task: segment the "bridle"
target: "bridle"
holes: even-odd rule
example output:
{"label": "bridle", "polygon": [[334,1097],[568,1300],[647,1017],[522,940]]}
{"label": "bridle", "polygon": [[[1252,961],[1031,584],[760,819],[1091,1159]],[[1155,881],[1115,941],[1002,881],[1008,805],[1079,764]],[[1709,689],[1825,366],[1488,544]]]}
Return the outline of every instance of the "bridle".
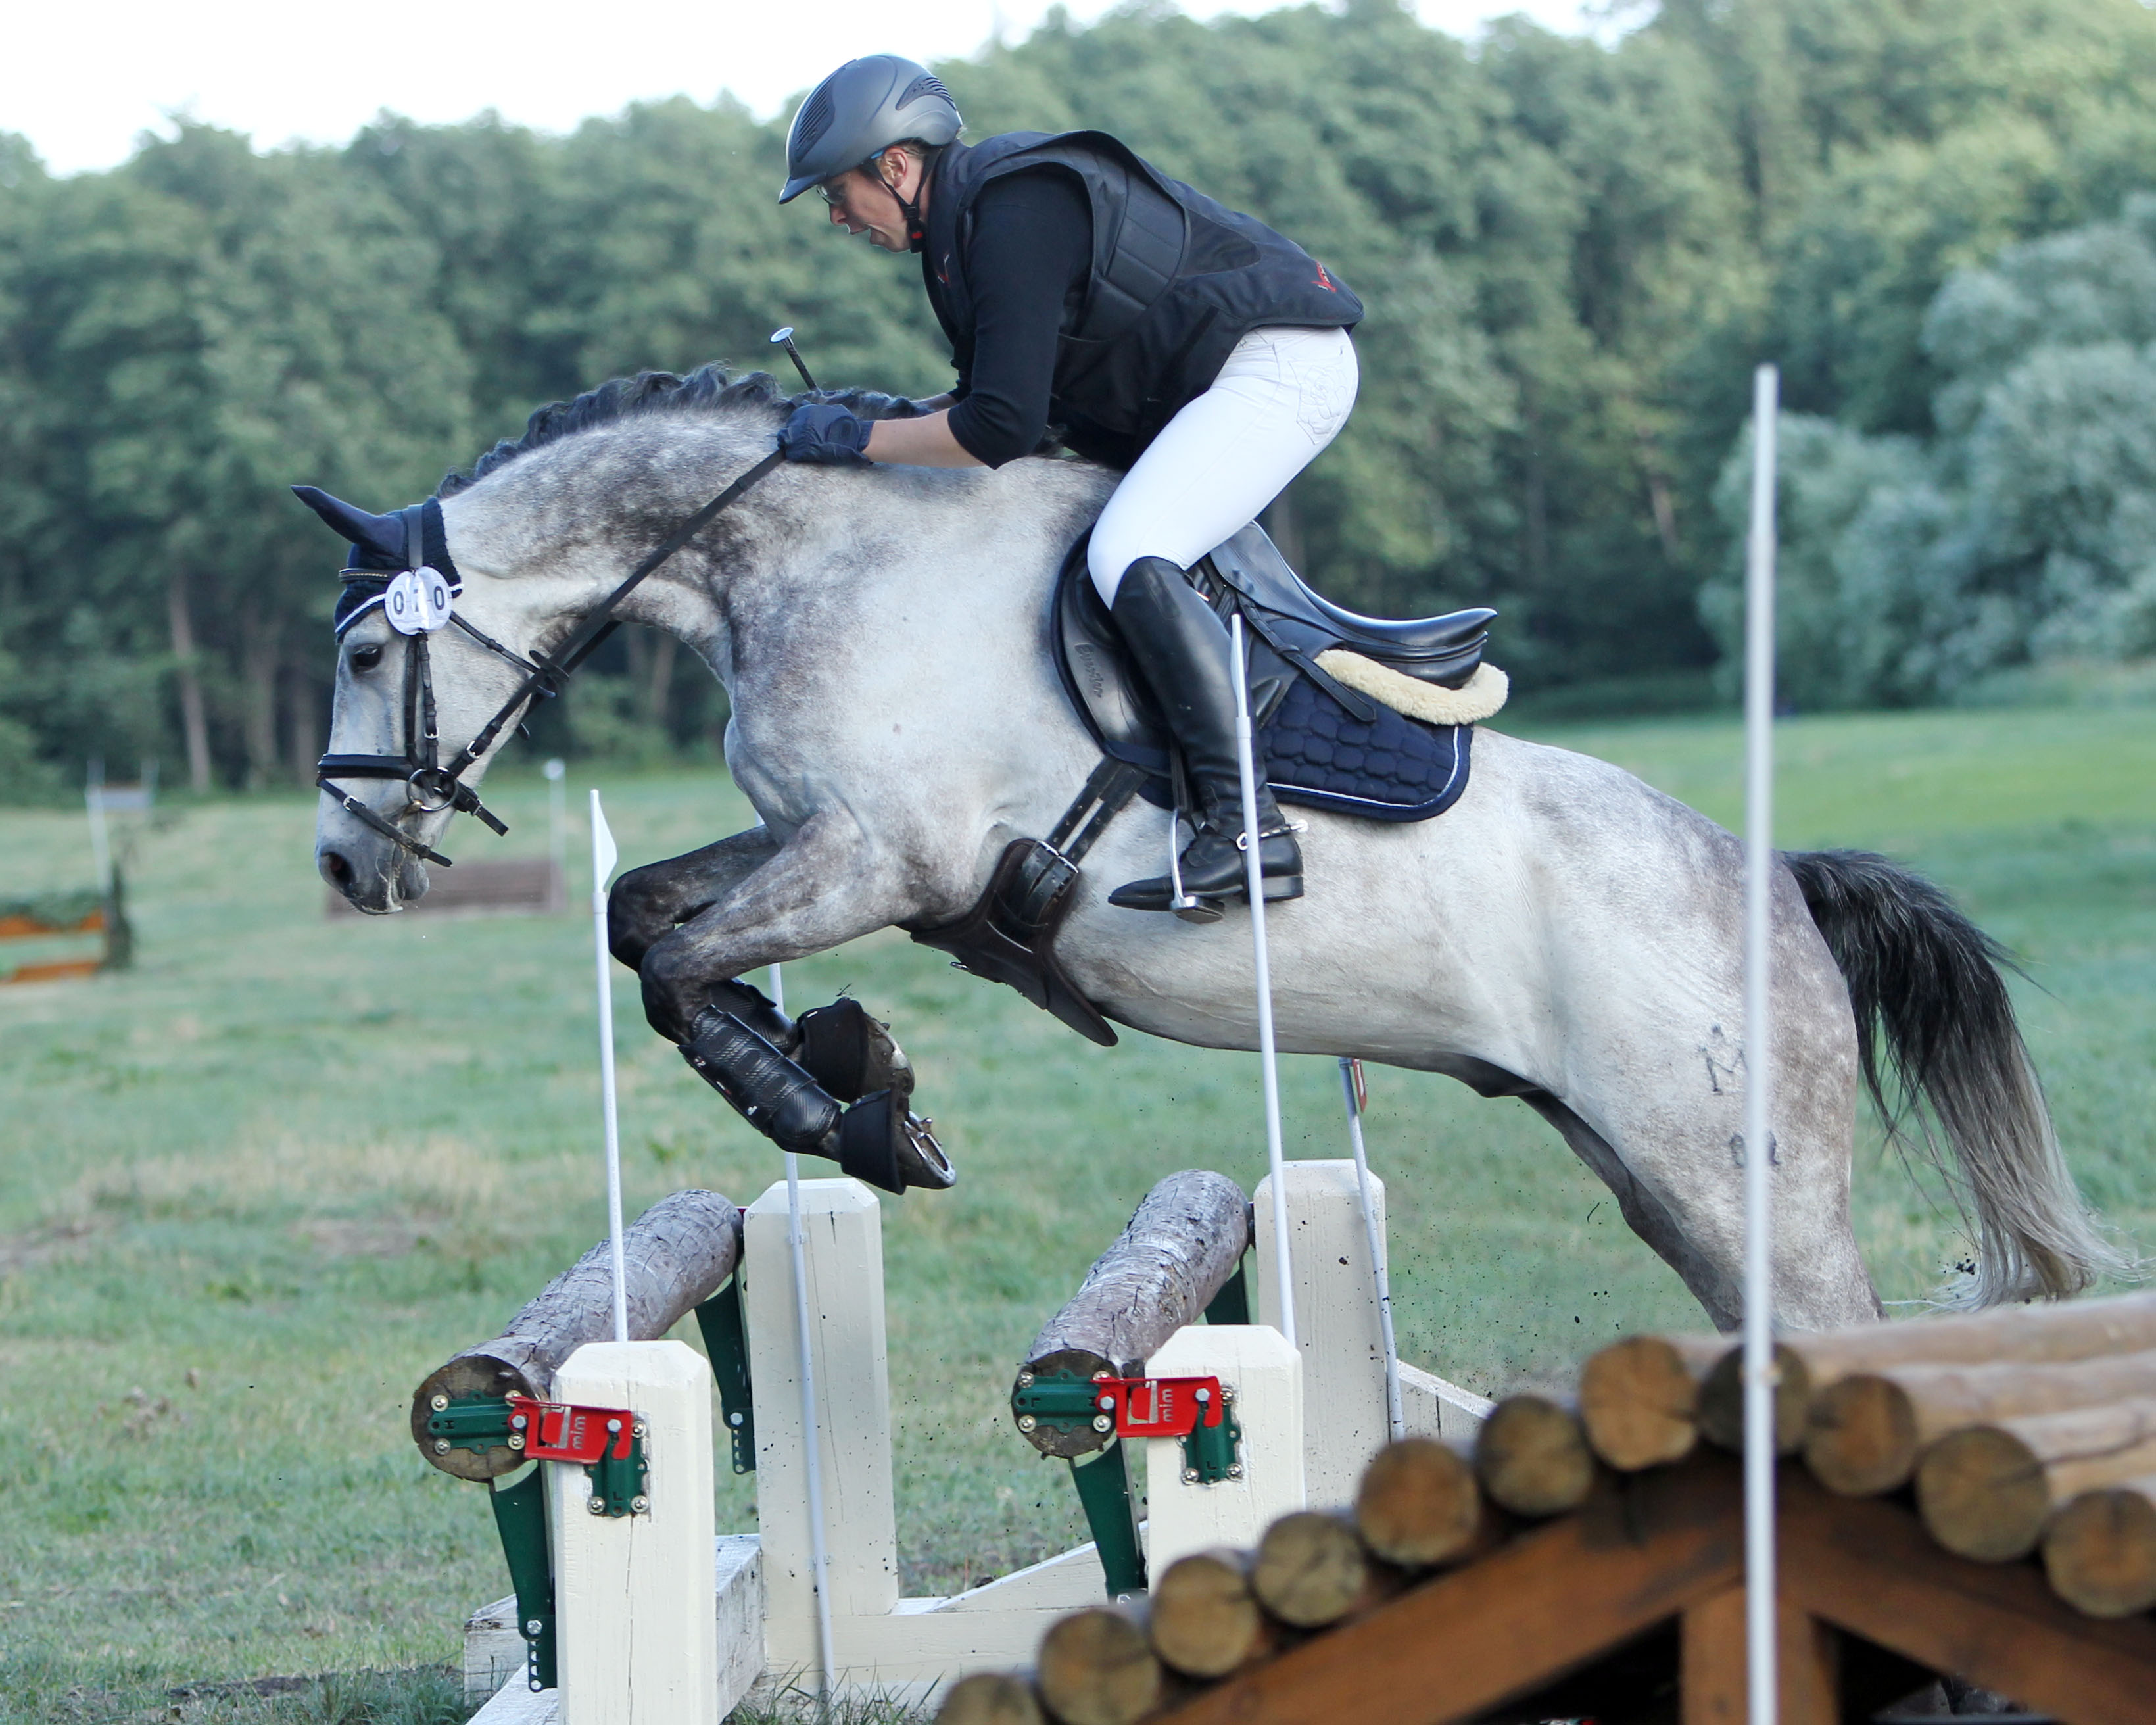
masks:
{"label": "bridle", "polygon": [[[558,696],[570,675],[619,624],[617,608],[639,584],[685,547],[704,527],[768,474],[783,458],[774,449],[685,521],[593,609],[552,654],[519,655],[468,621],[453,606],[463,584],[453,571],[444,577],[425,564],[423,515],[433,501],[398,512],[406,528],[405,568],[397,571],[344,569],[340,574],[349,592],[367,592],[367,597],[338,620],[338,638],[377,605],[408,640],[403,701],[404,750],[401,755],[326,754],[318,761],[316,785],[361,823],[423,860],[449,867],[451,860],[419,842],[396,824],[331,783],[334,778],[398,779],[406,785],[408,803],[398,816],[452,809],[472,814],[500,836],[508,829],[462,778],[533,701]],[[523,680],[470,742],[444,766],[440,759],[429,638],[438,628],[451,624],[521,672]],[[423,602],[429,578],[447,588],[439,618]]]}

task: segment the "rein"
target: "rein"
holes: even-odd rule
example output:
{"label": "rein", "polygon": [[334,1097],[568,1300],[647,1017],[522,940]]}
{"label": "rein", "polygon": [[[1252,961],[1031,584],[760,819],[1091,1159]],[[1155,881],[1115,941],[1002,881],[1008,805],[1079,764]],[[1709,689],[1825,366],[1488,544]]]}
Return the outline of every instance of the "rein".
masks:
{"label": "rein", "polygon": [[[773,449],[683,522],[588,614],[553,653],[521,656],[449,609],[447,621],[524,673],[521,685],[445,768],[440,762],[428,629],[405,631],[408,641],[403,715],[405,749],[402,755],[326,754],[318,761],[316,785],[360,822],[423,860],[449,867],[451,860],[424,845],[331,781],[335,778],[402,780],[408,790],[406,811],[429,814],[453,809],[471,814],[499,835],[508,829],[461,778],[533,701],[560,696],[569,676],[618,626],[617,608],[639,585],[687,545],[696,534],[771,472],[783,458]],[[424,567],[421,504],[401,511],[406,522],[408,572],[415,574]],[[383,578],[381,572],[346,570],[346,578]],[[346,628],[368,608],[362,605],[346,620]]]}

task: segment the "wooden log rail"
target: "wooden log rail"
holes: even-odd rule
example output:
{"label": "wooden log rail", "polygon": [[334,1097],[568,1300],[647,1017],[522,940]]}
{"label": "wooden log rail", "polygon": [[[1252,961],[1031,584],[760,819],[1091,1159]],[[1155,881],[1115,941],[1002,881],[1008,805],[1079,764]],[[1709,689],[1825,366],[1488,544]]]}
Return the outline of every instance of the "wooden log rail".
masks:
{"label": "wooden log rail", "polygon": [[[1091,1267],[1079,1289],[1034,1338],[1019,1370],[1020,1389],[1037,1378],[1136,1376],[1178,1330],[1197,1321],[1237,1273],[1250,1239],[1250,1199],[1231,1179],[1211,1171],[1187,1170],[1169,1175],[1153,1187],[1118,1238]],[[1041,1454],[1075,1460],[1104,1448],[1110,1440],[1088,1423],[1068,1427],[1043,1420],[1022,1430]]]}
{"label": "wooden log rail", "polygon": [[[413,1440],[430,1464],[459,1479],[482,1481],[501,1476],[523,1464],[523,1456],[507,1448],[437,1450],[426,1428],[438,1395],[452,1401],[516,1394],[546,1399],[557,1369],[585,1343],[613,1339],[613,1281],[609,1245],[602,1240],[511,1319],[501,1335],[465,1349],[426,1375],[413,1394],[410,1421]],[[629,1340],[663,1338],[684,1316],[711,1296],[734,1272],[741,1255],[742,1221],[740,1209],[719,1194],[691,1189],[669,1194],[624,1230],[624,1248]]]}

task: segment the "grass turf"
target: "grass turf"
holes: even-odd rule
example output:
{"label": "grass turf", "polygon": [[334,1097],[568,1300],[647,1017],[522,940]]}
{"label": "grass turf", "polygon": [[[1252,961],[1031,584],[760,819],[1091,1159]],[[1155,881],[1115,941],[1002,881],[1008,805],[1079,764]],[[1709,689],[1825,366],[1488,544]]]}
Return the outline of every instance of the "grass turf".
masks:
{"label": "grass turf", "polygon": [[[409,1386],[449,1352],[494,1327],[603,1228],[587,918],[326,921],[310,860],[311,800],[268,797],[178,805],[133,842],[139,965],[126,975],[0,990],[0,1720],[185,1717],[428,1721],[456,1717],[439,1676],[465,1610],[505,1590],[481,1495],[427,1468],[403,1432]],[[1093,1050],[1024,1004],[889,933],[788,970],[797,1004],[850,989],[896,1025],[963,1173],[957,1191],[885,1205],[901,1555],[908,1592],[945,1592],[1082,1538],[1066,1472],[1033,1460],[1003,1413],[1013,1362],[1153,1179],[1175,1167],[1214,1166],[1250,1185],[1263,1168],[1255,1060],[1131,1038],[1116,1051]],[[2151,1131],[2144,1103],[2156,1026],[2156,821],[2146,805],[2156,743],[2133,711],[2061,711],[1808,718],[1783,727],[1780,842],[1884,849],[1936,875],[2030,964],[2017,998],[2084,1189],[2129,1235],[2146,1234]],[[1623,1331],[1697,1323],[1697,1310],[1550,1132],[1517,1102],[1486,1103],[1435,1078],[1373,1070],[1368,1137],[1388,1184],[1403,1353],[1483,1392],[1551,1374]],[[777,1176],[777,1158],[646,1030],[628,976],[618,982],[626,1186],[634,1210],[685,1183],[750,1200]],[[1887,1297],[1920,1297],[1966,1249],[1936,1193],[1877,1152],[1876,1133],[1860,1160],[1857,1230]],[[1738,735],[1726,721],[1685,721],[1548,733],[1626,766],[1722,820],[1739,814]],[[746,823],[740,799],[715,772],[606,779],[626,865],[675,853]],[[79,817],[0,813],[0,898],[82,885],[90,865]],[[1331,1063],[1296,1058],[1283,1074],[1290,1155],[1343,1153]],[[544,787],[511,778],[490,790],[516,830],[505,844],[461,823],[452,850],[475,858],[544,848]],[[228,1685],[278,1674],[399,1672],[264,1697]],[[721,1526],[752,1526],[752,1482],[721,1476]]]}

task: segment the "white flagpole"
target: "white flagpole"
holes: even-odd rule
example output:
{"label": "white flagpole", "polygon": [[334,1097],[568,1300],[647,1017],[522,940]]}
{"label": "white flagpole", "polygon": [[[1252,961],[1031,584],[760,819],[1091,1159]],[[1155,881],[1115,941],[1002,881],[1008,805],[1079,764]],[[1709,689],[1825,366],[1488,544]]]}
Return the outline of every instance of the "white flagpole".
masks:
{"label": "white flagpole", "polygon": [[1291,1273],[1277,1075],[1277,1065],[1261,867],[1260,826],[1257,812],[1254,734],[1248,697],[1248,675],[1242,619],[1239,611],[1231,619],[1231,638],[1247,890],[1250,907],[1269,1169],[1273,1186],[1273,1233],[1281,1332],[1291,1347],[1298,1346]]}
{"label": "white flagpole", "polygon": [[1357,1083],[1357,1060],[1342,1056],[1338,1063],[1357,1178],[1361,1212],[1374,1281],[1383,1353],[1389,1436],[1396,1441],[1406,1436],[1406,1431],[1387,1261],[1371,1200],[1361,1107]]}
{"label": "white flagpole", "polygon": [[1774,856],[1772,829],[1778,372],[1764,364],[1755,372],[1753,483],[1748,550],[1745,705],[1747,773],[1744,902],[1744,1045],[1747,1074],[1743,1128],[1746,1245],[1743,1307],[1744,1472],[1748,1696],[1750,1725],[1776,1725],[1778,1704],[1774,1404],[1771,1171],[1773,1159],[1769,939]]}
{"label": "white flagpole", "polygon": [[[788,1204],[788,1243],[795,1301],[798,1367],[812,1574],[819,1665],[818,1695],[827,1716],[836,1671],[829,1581],[829,1556],[820,1466],[820,1442],[812,1348],[811,1312],[805,1266],[805,1235],[802,1222],[798,1154],[788,1151],[783,1156]],[[778,1011],[784,1013],[784,993],[781,966],[775,963],[767,967],[771,995]]]}
{"label": "white flagpole", "polygon": [[607,927],[607,883],[618,860],[618,849],[603,814],[599,792],[595,788],[589,792],[593,845],[593,884],[592,900],[594,930],[609,1240],[612,1269],[614,1335],[618,1343],[629,1341],[623,1244],[623,1219],[611,976]]}

